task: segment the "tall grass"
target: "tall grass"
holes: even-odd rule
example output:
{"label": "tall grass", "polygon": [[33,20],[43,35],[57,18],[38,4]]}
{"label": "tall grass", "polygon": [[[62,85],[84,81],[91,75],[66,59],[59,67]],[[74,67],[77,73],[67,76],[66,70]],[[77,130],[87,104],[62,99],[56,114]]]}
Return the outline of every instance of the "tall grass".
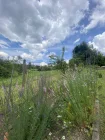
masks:
{"label": "tall grass", "polygon": [[[38,80],[36,84],[37,88],[33,88],[33,83],[32,79],[28,78],[27,79],[26,83],[24,88],[21,89],[17,97],[16,93],[12,93],[12,89],[11,88],[11,94],[9,94],[10,92],[10,90],[7,90],[9,91],[4,94],[6,94],[5,111],[5,129],[9,134],[9,140],[30,140],[34,139],[36,140],[40,140],[44,139],[47,134],[46,135],[46,131],[49,125],[50,120],[49,122],[50,114],[51,114],[54,107],[54,99],[55,101],[53,94],[54,94],[51,88],[50,87],[51,83],[48,77],[46,78],[45,76],[41,75],[39,80]],[[12,99],[11,101],[11,97],[10,95],[12,95]],[[52,99],[53,97],[53,101],[52,103]],[[6,88],[5,85],[4,88]],[[18,101],[17,99],[18,97]]]}
{"label": "tall grass", "polygon": [[71,70],[66,72],[66,73],[63,77],[60,83],[60,86],[58,91],[59,105],[60,103],[59,108],[57,111],[59,112],[60,120],[63,120],[66,124],[66,126],[77,127],[78,127],[81,129],[91,129],[93,120],[94,104],[96,96],[97,88],[97,78],[96,71],[92,68],[86,68],[88,69],[83,69],[80,71],[73,71]]}
{"label": "tall grass", "polygon": [[[3,86],[5,94],[5,98],[2,99],[2,103],[5,107],[3,108],[5,116],[5,129],[9,134],[9,140],[40,140],[49,139],[48,134],[51,130],[53,133],[53,129],[58,132],[62,130],[62,126],[64,130],[65,129],[70,128],[77,127],[81,129],[90,130],[93,122],[94,102],[96,97],[97,87],[96,88],[97,82],[97,78],[96,71],[92,68],[83,68],[80,70],[68,70],[64,75],[62,74],[58,77],[51,77],[51,75],[41,75],[37,78],[35,78],[33,74],[31,77],[27,75],[25,86],[21,88],[21,86],[17,85],[15,90],[13,90],[12,82],[11,85],[10,83],[9,90],[5,84]],[[72,129],[68,129],[67,131],[71,130]]]}

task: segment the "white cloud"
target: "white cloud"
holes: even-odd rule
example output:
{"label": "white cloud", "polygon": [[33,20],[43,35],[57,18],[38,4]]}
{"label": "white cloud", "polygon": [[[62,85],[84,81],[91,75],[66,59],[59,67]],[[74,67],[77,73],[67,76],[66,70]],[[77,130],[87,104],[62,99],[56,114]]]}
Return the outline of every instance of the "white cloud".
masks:
{"label": "white cloud", "polygon": [[8,54],[4,52],[0,51],[0,57],[5,58],[9,57],[8,56]]}
{"label": "white cloud", "polygon": [[93,48],[95,48],[101,52],[105,54],[105,32],[101,33],[103,34],[99,34],[95,36],[91,42],[88,43],[91,44],[95,47]]}
{"label": "white cloud", "polygon": [[[35,54],[39,55],[41,51],[45,51],[47,47],[55,44],[58,43],[63,40],[69,35],[73,33],[75,29],[78,25],[81,20],[82,19],[83,19],[85,15],[85,11],[87,11],[89,7],[89,0],[40,0],[40,2],[37,0],[10,0],[12,1],[4,0],[0,0],[0,34],[1,34],[12,41],[22,42],[22,47],[28,49]],[[28,55],[29,59],[33,56]],[[27,57],[26,54],[25,57]]]}
{"label": "white cloud", "polygon": [[40,66],[47,66],[48,64],[44,62],[42,62],[41,61]]}
{"label": "white cloud", "polygon": [[39,60],[43,58],[44,54],[42,53],[40,53],[36,55],[34,55],[26,53],[22,53],[20,56],[24,59],[32,61],[39,59]]}
{"label": "white cloud", "polygon": [[80,40],[80,38],[78,38],[78,39],[74,41],[74,44],[78,43]]}
{"label": "white cloud", "polygon": [[8,46],[8,43],[2,40],[0,40],[0,48],[8,48],[9,44]]}
{"label": "white cloud", "polygon": [[89,23],[83,30],[84,31],[81,31],[86,33],[90,30],[98,25],[105,26],[105,0],[94,0],[94,3],[95,1],[97,5],[90,16],[89,19],[90,22]]}
{"label": "white cloud", "polygon": [[22,58],[28,60],[26,59],[31,59],[31,60],[35,58],[30,54],[24,53],[22,54],[21,55]]}

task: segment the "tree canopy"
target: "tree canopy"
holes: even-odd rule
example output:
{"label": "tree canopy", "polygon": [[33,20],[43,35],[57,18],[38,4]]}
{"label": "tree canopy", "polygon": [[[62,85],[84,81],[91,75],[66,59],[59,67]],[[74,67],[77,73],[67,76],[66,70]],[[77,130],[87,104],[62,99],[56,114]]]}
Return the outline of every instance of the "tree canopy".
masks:
{"label": "tree canopy", "polygon": [[105,65],[105,56],[94,48],[93,46],[86,43],[87,42],[82,42],[82,43],[76,46],[73,50],[73,59],[75,59],[75,61],[79,59],[79,61],[86,65],[87,64],[92,64],[99,65],[100,66]]}

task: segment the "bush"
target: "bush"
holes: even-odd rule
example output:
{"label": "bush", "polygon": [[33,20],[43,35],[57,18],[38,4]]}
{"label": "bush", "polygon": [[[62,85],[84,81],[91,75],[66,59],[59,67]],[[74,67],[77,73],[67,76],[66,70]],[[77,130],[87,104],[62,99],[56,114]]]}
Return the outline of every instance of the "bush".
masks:
{"label": "bush", "polygon": [[2,66],[0,66],[0,77],[2,77],[7,78],[11,76],[11,71],[6,68],[5,68]]}

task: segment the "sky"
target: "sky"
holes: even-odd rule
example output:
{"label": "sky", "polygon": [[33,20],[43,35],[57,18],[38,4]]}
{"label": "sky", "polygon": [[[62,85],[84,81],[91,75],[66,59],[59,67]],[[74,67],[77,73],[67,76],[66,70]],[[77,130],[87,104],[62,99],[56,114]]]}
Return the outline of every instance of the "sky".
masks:
{"label": "sky", "polygon": [[62,48],[64,45],[66,50],[65,53],[65,61],[68,62],[68,60],[72,58],[72,51],[74,47],[84,41],[88,43],[101,52],[105,55],[105,0],[0,0],[0,57],[12,59],[14,57],[21,56],[22,58],[27,60],[27,64],[29,62],[36,65],[45,65],[49,63],[49,56],[53,54],[56,55],[61,55]]}

